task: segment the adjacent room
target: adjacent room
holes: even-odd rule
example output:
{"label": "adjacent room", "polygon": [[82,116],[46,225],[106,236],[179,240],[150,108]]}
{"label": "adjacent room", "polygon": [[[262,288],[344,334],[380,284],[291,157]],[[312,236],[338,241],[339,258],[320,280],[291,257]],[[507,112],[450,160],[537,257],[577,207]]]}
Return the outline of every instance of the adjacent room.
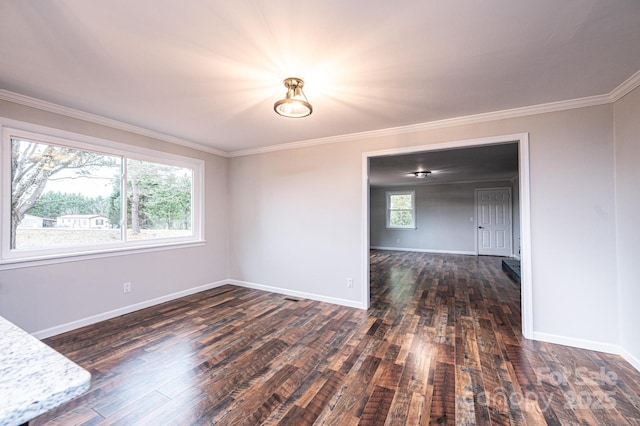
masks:
{"label": "adjacent room", "polygon": [[638,280],[640,181],[640,5],[636,0],[542,0],[525,4],[506,0],[301,2],[287,0],[219,2],[91,1],[38,2],[0,0],[0,421],[1,425],[350,424],[640,424],[640,284]]}
{"label": "adjacent room", "polygon": [[[493,255],[519,258],[520,247],[518,143],[507,143],[463,148],[422,152],[400,155],[371,158],[369,166],[370,204],[370,242],[372,248],[474,255]],[[388,212],[390,198],[394,194],[405,194],[412,198],[410,204],[404,208],[410,210],[407,215],[414,220],[392,224]],[[489,191],[502,188],[505,202],[498,206],[482,205],[482,189]],[[487,213],[494,213],[493,217],[487,217]]]}

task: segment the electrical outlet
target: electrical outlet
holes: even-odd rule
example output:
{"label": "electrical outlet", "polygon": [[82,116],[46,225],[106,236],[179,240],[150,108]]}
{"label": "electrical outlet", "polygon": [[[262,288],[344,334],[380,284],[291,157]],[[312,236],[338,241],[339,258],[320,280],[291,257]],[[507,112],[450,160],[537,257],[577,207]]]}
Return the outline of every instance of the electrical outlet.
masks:
{"label": "electrical outlet", "polygon": [[126,294],[131,292],[131,284],[130,282],[126,282],[124,283],[123,284],[123,293]]}
{"label": "electrical outlet", "polygon": [[353,288],[353,279],[351,278],[347,278],[347,287],[349,288]]}

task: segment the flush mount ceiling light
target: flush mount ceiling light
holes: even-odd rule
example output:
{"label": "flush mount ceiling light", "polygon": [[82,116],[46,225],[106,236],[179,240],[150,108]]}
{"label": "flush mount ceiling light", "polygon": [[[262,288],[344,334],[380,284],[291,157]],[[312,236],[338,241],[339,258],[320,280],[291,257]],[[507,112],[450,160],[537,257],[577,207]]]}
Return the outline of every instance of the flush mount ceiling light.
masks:
{"label": "flush mount ceiling light", "polygon": [[423,179],[427,177],[430,173],[431,175],[431,171],[417,171],[413,173],[414,176],[419,179]]}
{"label": "flush mount ceiling light", "polygon": [[284,99],[275,102],[274,107],[275,112],[284,117],[297,118],[306,117],[312,113],[312,106],[308,101],[302,90],[305,82],[299,78],[292,77],[284,80],[284,84],[287,89],[287,92]]}

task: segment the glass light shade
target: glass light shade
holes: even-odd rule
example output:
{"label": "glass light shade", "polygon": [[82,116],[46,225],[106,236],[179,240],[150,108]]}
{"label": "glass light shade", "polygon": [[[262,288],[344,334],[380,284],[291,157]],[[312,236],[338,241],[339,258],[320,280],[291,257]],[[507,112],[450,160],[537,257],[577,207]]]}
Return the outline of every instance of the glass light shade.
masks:
{"label": "glass light shade", "polygon": [[297,118],[305,117],[311,114],[313,110],[311,105],[308,101],[302,90],[304,83],[302,79],[296,78],[288,78],[284,80],[284,84],[287,88],[287,92],[284,99],[277,101],[274,105],[275,112],[284,117]]}

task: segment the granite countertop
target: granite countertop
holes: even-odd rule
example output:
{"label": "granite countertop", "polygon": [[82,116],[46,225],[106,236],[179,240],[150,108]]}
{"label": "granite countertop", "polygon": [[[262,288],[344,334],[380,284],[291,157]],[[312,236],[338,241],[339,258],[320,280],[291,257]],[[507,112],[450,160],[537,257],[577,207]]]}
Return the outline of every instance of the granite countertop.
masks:
{"label": "granite countertop", "polygon": [[90,373],[5,319],[0,316],[0,426],[10,426],[25,423],[41,414],[66,402],[85,392],[90,386]]}

